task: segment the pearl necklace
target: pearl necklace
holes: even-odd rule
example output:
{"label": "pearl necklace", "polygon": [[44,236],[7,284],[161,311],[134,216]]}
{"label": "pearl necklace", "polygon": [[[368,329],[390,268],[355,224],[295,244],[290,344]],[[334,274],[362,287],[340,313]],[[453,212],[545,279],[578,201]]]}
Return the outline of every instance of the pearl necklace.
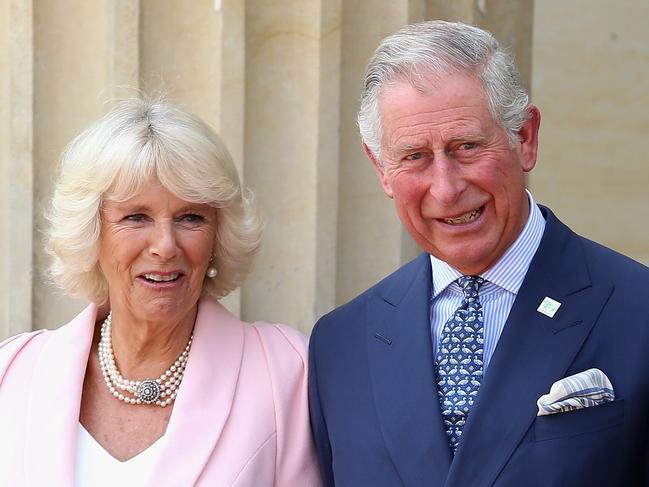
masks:
{"label": "pearl necklace", "polygon": [[178,388],[182,380],[193,338],[193,333],[190,337],[186,347],[173,365],[156,379],[130,380],[123,378],[116,366],[112,346],[111,331],[112,313],[110,311],[101,328],[101,336],[98,349],[100,368],[107,387],[114,397],[129,404],[155,404],[161,407],[165,407],[175,400]]}

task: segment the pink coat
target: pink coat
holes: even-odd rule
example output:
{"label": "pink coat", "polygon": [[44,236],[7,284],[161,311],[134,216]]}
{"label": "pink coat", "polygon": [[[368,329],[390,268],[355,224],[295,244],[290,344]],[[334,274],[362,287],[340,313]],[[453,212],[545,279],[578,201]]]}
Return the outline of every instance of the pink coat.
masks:
{"label": "pink coat", "polygon": [[[215,301],[205,299],[200,302],[194,333],[194,341],[184,377],[165,435],[163,449],[150,486],[256,486],[299,487],[320,486],[320,481],[310,433],[307,407],[305,338],[288,327],[264,323],[244,324]],[[97,310],[96,305],[90,305],[68,324],[56,331],[40,331],[19,335],[0,343],[0,484],[16,486],[74,486],[74,462],[82,385],[92,340]]]}

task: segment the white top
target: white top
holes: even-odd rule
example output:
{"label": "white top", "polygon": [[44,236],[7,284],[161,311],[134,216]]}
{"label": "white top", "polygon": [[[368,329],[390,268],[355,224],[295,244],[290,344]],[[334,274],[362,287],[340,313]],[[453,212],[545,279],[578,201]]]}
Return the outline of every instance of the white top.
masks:
{"label": "white top", "polygon": [[80,487],[90,486],[95,487],[113,487],[117,485],[130,486],[139,486],[146,485],[151,476],[155,464],[158,458],[163,445],[164,435],[143,451],[134,457],[124,462],[119,461],[108,453],[87,431],[79,422],[77,438],[77,444],[75,464],[75,486]]}

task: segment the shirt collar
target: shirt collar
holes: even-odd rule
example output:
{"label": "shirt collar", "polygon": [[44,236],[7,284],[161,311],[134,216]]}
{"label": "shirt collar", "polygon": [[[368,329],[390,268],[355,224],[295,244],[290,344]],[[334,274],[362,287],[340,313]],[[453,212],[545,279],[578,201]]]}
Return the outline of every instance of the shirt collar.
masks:
{"label": "shirt collar", "polygon": [[[496,264],[480,275],[484,279],[516,295],[523,281],[533,257],[540,243],[545,226],[545,221],[530,192],[526,190],[531,211],[529,213],[527,221],[522,231],[514,242],[501,257]],[[432,271],[432,298],[436,297],[462,275],[458,270],[434,256],[430,255]]]}

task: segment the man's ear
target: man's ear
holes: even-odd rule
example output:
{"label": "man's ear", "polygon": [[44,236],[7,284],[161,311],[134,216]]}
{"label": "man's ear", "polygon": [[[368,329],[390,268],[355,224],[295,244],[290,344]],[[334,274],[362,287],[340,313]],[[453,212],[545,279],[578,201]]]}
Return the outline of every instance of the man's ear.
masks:
{"label": "man's ear", "polygon": [[538,149],[538,135],[541,119],[540,111],[535,105],[530,105],[526,108],[530,114],[529,118],[521,128],[518,133],[519,137],[519,143],[517,147],[523,171],[528,172],[534,168],[536,162]]}
{"label": "man's ear", "polygon": [[385,193],[388,197],[393,198],[393,194],[391,186],[388,181],[383,164],[377,158],[372,152],[366,144],[363,144],[363,148],[366,155],[372,162],[374,167],[377,172],[383,189]]}

